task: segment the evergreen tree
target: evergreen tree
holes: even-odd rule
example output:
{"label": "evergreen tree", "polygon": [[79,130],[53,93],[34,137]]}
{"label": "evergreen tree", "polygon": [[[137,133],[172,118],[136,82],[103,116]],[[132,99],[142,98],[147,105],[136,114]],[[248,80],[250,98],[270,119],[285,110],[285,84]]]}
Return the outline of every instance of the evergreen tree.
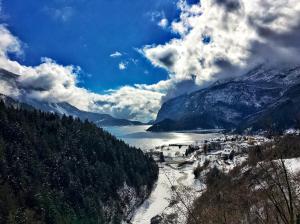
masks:
{"label": "evergreen tree", "polygon": [[[65,116],[61,118],[57,115],[34,110],[30,111],[22,109],[8,108],[0,101],[0,223],[40,223],[55,224],[82,223],[86,224],[111,222],[120,223],[125,205],[121,203],[121,199],[118,190],[122,188],[125,182],[139,194],[144,194],[144,186],[150,191],[158,175],[158,169],[153,159],[145,154],[140,150],[129,146],[93,124],[87,121],[82,122],[76,118]],[[106,213],[108,207],[110,212]]]}

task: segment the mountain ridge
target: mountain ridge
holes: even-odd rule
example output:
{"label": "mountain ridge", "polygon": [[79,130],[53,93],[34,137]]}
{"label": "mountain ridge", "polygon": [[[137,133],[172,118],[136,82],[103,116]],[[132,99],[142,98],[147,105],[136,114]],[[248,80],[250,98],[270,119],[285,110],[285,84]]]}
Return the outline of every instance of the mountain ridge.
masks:
{"label": "mountain ridge", "polygon": [[[92,122],[99,126],[118,126],[137,125],[141,125],[144,123],[137,121],[133,121],[125,119],[116,118],[108,114],[102,114],[94,112],[83,111],[70,104],[66,102],[53,103],[49,102],[41,101],[30,99],[23,97],[19,97],[15,100],[24,104],[22,106],[29,105],[36,109],[47,112],[56,113],[69,116],[78,117],[83,120],[87,119]],[[19,76],[4,69],[0,69],[0,82],[4,82],[13,88],[22,89],[17,80]],[[13,99],[15,98],[5,94],[1,94]]]}
{"label": "mountain ridge", "polygon": [[[300,67],[280,69],[267,68],[263,66],[259,66],[244,75],[223,81],[216,82],[206,88],[199,90],[195,92],[174,98],[164,103],[159,111],[154,125],[147,130],[152,131],[164,131],[187,130],[203,128],[205,129],[209,128],[213,129],[217,128],[229,130],[237,130],[241,131],[242,127],[249,130],[257,131],[259,125],[251,126],[250,118],[266,109],[273,104],[280,100],[288,90],[300,83]],[[260,126],[261,130],[268,128]],[[278,128],[283,125],[276,124]],[[288,97],[292,97],[290,94]],[[275,118],[274,122],[277,122]]]}

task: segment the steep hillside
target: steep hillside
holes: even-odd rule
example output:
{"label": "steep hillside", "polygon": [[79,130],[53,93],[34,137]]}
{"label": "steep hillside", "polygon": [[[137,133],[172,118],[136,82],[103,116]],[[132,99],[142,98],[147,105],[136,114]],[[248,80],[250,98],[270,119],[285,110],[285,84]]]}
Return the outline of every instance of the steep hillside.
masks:
{"label": "steep hillside", "polygon": [[7,107],[1,100],[0,105],[0,223],[23,223],[27,224],[38,223],[56,224],[67,223],[71,224],[78,223],[85,224],[98,223],[119,223],[139,204],[146,198],[158,176],[158,169],[154,161],[140,150],[129,146],[101,129],[97,128],[94,124],[69,117],[29,110]]}
{"label": "steep hillside", "polygon": [[300,128],[300,84],[293,86],[286,91],[278,100],[261,111],[248,117],[243,121],[241,123],[238,128],[238,131],[241,132],[246,129],[249,129],[249,131],[270,130],[268,131],[285,130],[291,128]]}
{"label": "steep hillside", "polygon": [[[300,68],[278,70],[274,69],[268,69],[263,67],[259,67],[243,76],[215,83],[209,87],[190,94],[181,96],[170,100],[164,103],[158,114],[156,122],[149,130],[154,131],[187,130],[201,128],[220,128],[230,130],[235,129],[238,127],[251,128],[251,124],[256,122],[253,119],[255,114],[261,113],[271,106],[274,110],[274,105],[277,105],[276,110],[280,109],[283,96],[293,89],[300,81]],[[289,98],[299,96],[295,91],[293,96],[289,95]],[[289,115],[295,116],[294,112]],[[252,118],[251,122],[247,120]]]}
{"label": "steep hillside", "polygon": [[295,223],[299,223],[299,206],[300,202],[299,193],[299,186],[300,182],[299,175],[300,149],[299,151],[300,140],[300,136],[285,136],[276,138],[271,142],[250,147],[248,153],[247,159],[241,164],[228,172],[225,172],[215,166],[214,168],[208,168],[202,167],[199,176],[206,185],[206,190],[193,203],[191,207],[187,223],[237,223],[250,224],[263,223],[267,224],[282,223],[290,224]]}

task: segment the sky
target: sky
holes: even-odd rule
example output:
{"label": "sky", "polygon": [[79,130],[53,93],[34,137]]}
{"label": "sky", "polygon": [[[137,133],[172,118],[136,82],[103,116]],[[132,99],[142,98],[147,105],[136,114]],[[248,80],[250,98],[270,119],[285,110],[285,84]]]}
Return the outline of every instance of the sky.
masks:
{"label": "sky", "polygon": [[153,0],[150,5],[140,0],[132,0],[128,1],[120,0],[46,0],[39,1],[33,0],[2,0],[2,11],[7,16],[2,16],[1,22],[7,24],[11,32],[15,35],[25,44],[24,57],[16,59],[23,64],[32,66],[39,64],[41,57],[47,57],[55,59],[59,64],[66,65],[73,64],[81,67],[88,77],[84,77],[84,81],[81,85],[96,92],[117,88],[124,85],[131,85],[139,83],[152,84],[167,78],[168,74],[165,70],[153,67],[136,49],[148,44],[157,44],[164,43],[176,35],[164,28],[168,20],[176,19],[179,14],[175,0]]}
{"label": "sky", "polygon": [[0,84],[0,92],[17,98],[26,97],[49,102],[67,102],[83,110],[110,114],[116,117],[144,121],[154,119],[162,104],[168,99],[203,88],[216,80],[244,74],[255,67],[262,64],[270,66],[292,66],[299,65],[300,37],[300,2],[296,0],[155,0],[148,2],[137,0],[41,0],[2,0],[0,15],[0,67],[20,75],[19,81],[21,89]]}

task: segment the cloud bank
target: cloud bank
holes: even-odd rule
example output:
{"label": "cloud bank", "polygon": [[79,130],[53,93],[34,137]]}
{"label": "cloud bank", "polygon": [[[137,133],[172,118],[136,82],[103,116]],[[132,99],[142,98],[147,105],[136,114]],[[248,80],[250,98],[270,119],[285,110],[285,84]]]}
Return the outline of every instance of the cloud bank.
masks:
{"label": "cloud bank", "polygon": [[180,19],[171,23],[171,31],[180,35],[180,38],[173,39],[166,44],[145,46],[142,50],[143,54],[151,61],[154,66],[160,67],[168,70],[171,74],[170,79],[176,82],[195,79],[195,84],[199,86],[220,78],[241,74],[259,64],[279,65],[288,64],[300,64],[300,59],[298,56],[300,52],[300,2],[295,0],[201,0],[199,3],[190,5],[182,0],[177,3],[181,11]]}
{"label": "cloud bank", "polygon": [[164,94],[154,89],[148,89],[143,86],[125,86],[115,90],[110,90],[105,94],[96,94],[84,88],[77,87],[81,69],[73,65],[65,66],[58,64],[53,60],[48,58],[41,58],[41,65],[33,66],[25,66],[15,61],[10,60],[8,55],[12,53],[22,56],[22,49],[20,40],[10,33],[10,32],[4,25],[0,25],[0,67],[13,73],[20,75],[18,79],[18,87],[8,82],[0,82],[0,93],[6,94],[15,98],[25,98],[49,102],[68,102],[82,110],[103,113],[107,113],[120,118],[127,118],[145,121],[155,118],[156,114],[160,107],[161,98]]}
{"label": "cloud bank", "polygon": [[[215,80],[242,74],[248,70],[260,64],[267,64],[271,66],[282,65],[300,64],[300,5],[299,0],[205,0],[195,4],[189,4],[183,0],[179,0],[180,17],[174,21],[160,21],[162,26],[180,36],[162,45],[146,45],[140,51],[154,66],[166,69],[169,73],[169,78],[152,85],[140,84],[133,86],[125,86],[114,90],[110,90],[103,94],[94,93],[86,89],[78,87],[81,68],[72,65],[68,66],[59,65],[53,59],[43,58],[40,65],[32,67],[23,65],[10,59],[8,55],[13,54],[22,55],[22,44],[18,38],[11,34],[7,27],[0,25],[0,67],[20,75],[18,82],[21,89],[17,89],[13,86],[0,84],[0,92],[16,97],[27,97],[42,101],[57,102],[67,102],[83,110],[105,113],[118,117],[145,121],[155,118],[162,102],[175,96],[196,90]],[[114,52],[111,57],[120,57],[122,53]],[[127,67],[120,64],[120,70]]]}

